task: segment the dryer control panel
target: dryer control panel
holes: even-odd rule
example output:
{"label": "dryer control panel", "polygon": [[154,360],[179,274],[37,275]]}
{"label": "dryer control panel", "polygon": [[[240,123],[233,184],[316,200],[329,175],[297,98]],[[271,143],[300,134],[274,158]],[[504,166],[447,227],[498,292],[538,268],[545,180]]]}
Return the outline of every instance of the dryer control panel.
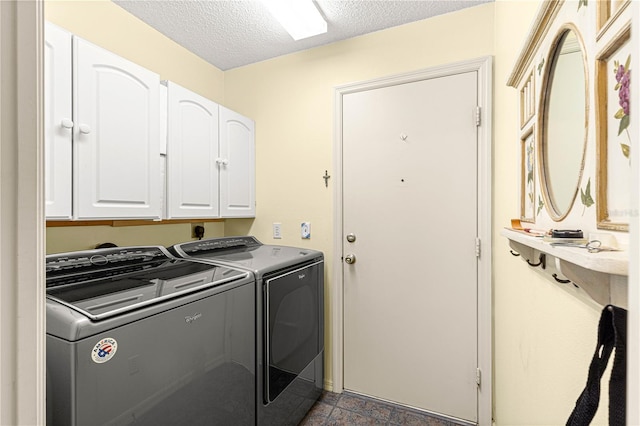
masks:
{"label": "dryer control panel", "polygon": [[262,243],[252,236],[240,236],[238,237],[232,237],[214,238],[186,243],[180,244],[179,247],[184,254],[189,255],[193,255],[196,253],[212,252],[233,249],[240,249],[256,247],[262,245]]}

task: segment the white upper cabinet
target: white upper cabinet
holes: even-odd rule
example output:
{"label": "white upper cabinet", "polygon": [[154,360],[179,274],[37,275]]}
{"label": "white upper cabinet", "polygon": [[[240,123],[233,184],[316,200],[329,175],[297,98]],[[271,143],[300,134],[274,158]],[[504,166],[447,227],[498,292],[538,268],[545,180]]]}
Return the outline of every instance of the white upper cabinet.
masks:
{"label": "white upper cabinet", "polygon": [[215,103],[172,82],[167,82],[167,89],[167,145],[166,218],[210,218],[255,217],[255,125],[253,121]]}
{"label": "white upper cabinet", "polygon": [[226,108],[220,106],[220,142],[218,163],[220,172],[220,217],[255,217],[255,125],[254,121]]}
{"label": "white upper cabinet", "polygon": [[72,134],[73,130],[72,111],[72,35],[66,31],[47,22],[45,29],[45,71],[44,75],[45,93],[44,121],[45,127],[45,212],[47,219],[72,219]]}
{"label": "white upper cabinet", "polygon": [[133,219],[157,219],[166,219],[255,217],[255,125],[253,121],[210,100],[172,82],[162,85],[157,74],[76,36],[50,23],[45,24],[45,204],[47,220]]}
{"label": "white upper cabinet", "polygon": [[74,141],[73,157],[74,217],[78,219],[113,218],[160,218],[161,213],[159,109],[159,75],[79,38],[74,37],[74,79],[73,83]]}
{"label": "white upper cabinet", "polygon": [[219,105],[172,82],[167,82],[168,91],[167,100],[168,109],[167,171],[167,218],[219,218],[219,206],[218,191],[219,179],[216,161],[218,154],[218,115]]}

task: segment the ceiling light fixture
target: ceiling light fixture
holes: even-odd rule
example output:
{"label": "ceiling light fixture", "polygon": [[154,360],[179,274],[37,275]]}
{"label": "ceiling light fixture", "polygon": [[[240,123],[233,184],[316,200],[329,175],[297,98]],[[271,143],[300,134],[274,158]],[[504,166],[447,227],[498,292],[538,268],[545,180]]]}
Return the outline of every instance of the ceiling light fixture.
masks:
{"label": "ceiling light fixture", "polygon": [[262,3],[266,6],[269,11],[280,23],[292,37],[295,41],[327,32],[327,24],[318,10],[312,0],[262,0]]}

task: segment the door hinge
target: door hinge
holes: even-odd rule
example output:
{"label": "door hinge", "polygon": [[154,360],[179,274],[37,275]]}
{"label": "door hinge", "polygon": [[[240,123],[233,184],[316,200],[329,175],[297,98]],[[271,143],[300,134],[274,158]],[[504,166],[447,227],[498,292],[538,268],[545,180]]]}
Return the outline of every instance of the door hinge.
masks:
{"label": "door hinge", "polygon": [[478,106],[476,108],[476,126],[480,126],[481,124],[481,108],[482,107]]}
{"label": "door hinge", "polygon": [[478,259],[481,255],[481,239],[476,237],[475,242],[475,249],[476,257],[478,257]]}
{"label": "door hinge", "polygon": [[482,386],[481,385],[481,370],[478,368],[477,367],[476,374],[476,382],[478,387]]}

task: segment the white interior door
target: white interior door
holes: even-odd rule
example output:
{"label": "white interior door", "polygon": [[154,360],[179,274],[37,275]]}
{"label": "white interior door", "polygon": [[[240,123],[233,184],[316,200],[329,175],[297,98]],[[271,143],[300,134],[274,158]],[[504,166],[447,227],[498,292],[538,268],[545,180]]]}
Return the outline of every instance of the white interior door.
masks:
{"label": "white interior door", "polygon": [[[475,114],[478,103],[478,72],[463,73],[348,94],[343,96],[343,255],[355,255],[355,264],[343,263],[344,285],[344,389],[473,422],[477,421],[478,318],[477,314],[478,262],[476,255],[477,218],[477,128]],[[348,242],[346,234],[354,234],[355,242]]]}

